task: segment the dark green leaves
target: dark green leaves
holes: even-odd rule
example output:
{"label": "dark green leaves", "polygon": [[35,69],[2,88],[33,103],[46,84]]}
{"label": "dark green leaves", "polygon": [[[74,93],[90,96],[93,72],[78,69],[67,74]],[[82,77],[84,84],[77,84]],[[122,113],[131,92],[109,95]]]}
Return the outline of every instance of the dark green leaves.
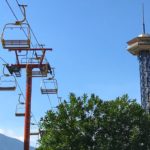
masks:
{"label": "dark green leaves", "polygon": [[41,121],[41,130],[45,131],[39,142],[40,142],[39,150],[106,150],[112,150],[116,149],[127,150],[137,149],[143,150],[150,149],[150,118],[141,107],[135,100],[130,100],[127,95],[119,97],[114,100],[107,101],[103,101],[93,94],[89,97],[85,94],[81,97],[77,97],[72,92],[69,97],[71,103],[68,103],[65,101],[59,105],[57,111],[48,111],[45,116]]}

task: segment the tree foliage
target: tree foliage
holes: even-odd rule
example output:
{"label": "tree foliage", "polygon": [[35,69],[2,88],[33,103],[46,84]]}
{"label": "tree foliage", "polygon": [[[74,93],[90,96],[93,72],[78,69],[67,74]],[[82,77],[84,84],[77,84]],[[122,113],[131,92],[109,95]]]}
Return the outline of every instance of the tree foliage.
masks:
{"label": "tree foliage", "polygon": [[116,149],[121,150],[145,150],[150,149],[150,118],[141,107],[135,100],[130,100],[127,95],[119,97],[114,100],[106,101],[102,101],[97,95],[96,97],[93,93],[89,98],[86,94],[81,97],[77,97],[71,93],[69,98],[70,102],[68,103],[65,101],[58,106],[57,111],[50,110],[46,113],[45,117],[41,119],[41,130],[44,131],[39,142],[40,146],[39,146],[38,150],[112,150]]}

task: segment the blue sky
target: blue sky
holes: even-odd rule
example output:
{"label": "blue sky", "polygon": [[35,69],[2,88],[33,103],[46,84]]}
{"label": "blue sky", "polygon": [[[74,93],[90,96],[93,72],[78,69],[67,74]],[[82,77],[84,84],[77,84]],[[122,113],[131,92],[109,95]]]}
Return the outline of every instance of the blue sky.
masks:
{"label": "blue sky", "polygon": [[[50,0],[39,1],[22,0],[18,1],[28,5],[27,10],[27,18],[34,32],[40,43],[52,48],[53,48],[53,52],[47,53],[47,58],[52,66],[55,67],[56,79],[57,77],[59,88],[59,94],[63,99],[67,99],[70,92],[74,92],[78,97],[85,93],[89,94],[94,93],[104,100],[113,99],[127,93],[132,98],[136,98],[139,103],[140,101],[140,92],[139,71],[139,67],[137,58],[128,53],[126,49],[127,45],[126,42],[142,33],[142,3],[145,3],[145,15],[146,31],[150,33],[150,8],[149,10],[150,0],[126,0],[122,1],[118,0]],[[1,132],[6,133],[13,136],[22,138],[23,134],[23,126],[24,120],[20,118],[15,118],[14,113],[18,98],[19,89],[15,92],[1,92],[0,97],[1,102],[0,109],[0,126]],[[40,95],[40,85],[41,79],[33,79],[32,107],[32,111],[37,121],[51,107],[47,96]],[[5,0],[1,0],[0,7],[0,32],[2,32],[3,27],[6,23],[15,21],[15,19],[8,7]],[[13,53],[8,52],[1,47],[0,56],[4,58],[7,62],[15,63],[15,58]],[[16,0],[8,0],[15,12],[18,18],[22,18],[21,13],[16,4]],[[23,91],[25,91],[25,72],[22,70],[22,79],[17,79]],[[57,98],[54,96],[50,96],[51,102],[53,106],[58,104]],[[36,47],[36,42],[32,36],[32,42]],[[0,73],[2,74],[2,66],[3,62],[1,61]]]}

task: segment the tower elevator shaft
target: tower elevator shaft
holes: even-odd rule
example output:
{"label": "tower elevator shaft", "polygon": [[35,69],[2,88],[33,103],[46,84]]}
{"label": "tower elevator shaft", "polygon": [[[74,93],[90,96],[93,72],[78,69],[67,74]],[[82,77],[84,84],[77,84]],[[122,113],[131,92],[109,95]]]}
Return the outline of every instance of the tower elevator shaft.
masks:
{"label": "tower elevator shaft", "polygon": [[138,57],[139,61],[140,76],[140,80],[141,96],[141,102],[142,106],[146,111],[146,112],[150,113],[150,51],[141,51]]}

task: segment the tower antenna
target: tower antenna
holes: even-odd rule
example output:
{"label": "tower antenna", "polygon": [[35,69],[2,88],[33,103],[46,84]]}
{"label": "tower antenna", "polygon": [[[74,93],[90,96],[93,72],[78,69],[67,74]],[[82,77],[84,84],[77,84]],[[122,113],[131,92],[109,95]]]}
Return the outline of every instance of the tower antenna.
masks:
{"label": "tower antenna", "polygon": [[144,4],[143,2],[142,9],[142,14],[143,26],[143,34],[145,34],[145,20],[144,15],[145,17],[144,10]]}

